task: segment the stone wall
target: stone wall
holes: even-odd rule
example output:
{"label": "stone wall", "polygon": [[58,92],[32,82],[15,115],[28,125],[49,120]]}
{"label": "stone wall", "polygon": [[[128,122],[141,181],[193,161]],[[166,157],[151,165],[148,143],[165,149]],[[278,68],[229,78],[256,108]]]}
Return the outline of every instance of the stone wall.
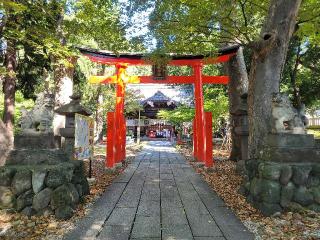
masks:
{"label": "stone wall", "polygon": [[296,210],[303,207],[320,212],[320,163],[296,163],[263,161],[251,160],[247,160],[243,166],[242,164],[245,181],[243,185],[240,189],[241,193],[245,195],[248,201],[252,203],[254,207],[259,208],[264,215],[271,215],[276,212],[281,212],[285,210]]}
{"label": "stone wall", "polygon": [[83,165],[83,161],[70,161],[54,165],[13,165],[0,167],[0,209],[5,209],[12,208],[27,215],[47,215],[54,214],[59,219],[67,219],[71,217],[78,203],[82,201],[84,196],[89,194],[89,186],[86,178],[84,174]]}

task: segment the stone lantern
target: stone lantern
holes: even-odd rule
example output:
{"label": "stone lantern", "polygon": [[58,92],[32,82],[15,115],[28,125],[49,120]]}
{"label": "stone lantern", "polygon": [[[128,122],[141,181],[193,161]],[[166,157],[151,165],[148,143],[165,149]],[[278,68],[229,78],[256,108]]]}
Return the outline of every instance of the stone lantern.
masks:
{"label": "stone lantern", "polygon": [[90,110],[81,105],[80,101],[81,99],[80,95],[72,94],[74,95],[70,96],[71,100],[70,103],[66,104],[55,110],[55,112],[66,117],[65,123],[65,127],[64,128],[60,128],[60,134],[63,138],[61,144],[62,148],[67,155],[68,155],[70,159],[73,159],[73,154],[75,142],[75,114],[77,113],[85,116],[89,116],[92,114]]}
{"label": "stone lantern", "polygon": [[240,105],[238,109],[234,114],[236,116],[236,120],[234,124],[235,128],[235,133],[240,137],[241,147],[241,160],[247,160],[248,158],[248,138],[249,134],[248,125],[248,113],[247,98],[247,94],[243,94],[241,97],[241,101]]}

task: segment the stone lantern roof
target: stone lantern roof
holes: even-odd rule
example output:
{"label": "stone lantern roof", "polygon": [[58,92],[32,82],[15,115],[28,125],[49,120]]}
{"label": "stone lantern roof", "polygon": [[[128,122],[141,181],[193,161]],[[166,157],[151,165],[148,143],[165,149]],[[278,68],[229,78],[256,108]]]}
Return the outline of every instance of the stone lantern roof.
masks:
{"label": "stone lantern roof", "polygon": [[55,110],[56,113],[63,115],[69,116],[73,116],[77,113],[82,115],[89,116],[92,114],[90,110],[81,105],[80,100],[81,100],[81,96],[76,94],[72,94],[74,95],[70,96],[71,100],[71,102],[62,106]]}

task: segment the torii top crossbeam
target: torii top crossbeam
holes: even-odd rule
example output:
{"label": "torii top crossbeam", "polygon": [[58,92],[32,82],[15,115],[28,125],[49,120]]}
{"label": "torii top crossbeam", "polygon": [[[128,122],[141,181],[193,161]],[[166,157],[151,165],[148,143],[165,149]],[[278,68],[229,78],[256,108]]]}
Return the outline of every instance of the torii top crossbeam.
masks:
{"label": "torii top crossbeam", "polygon": [[[80,52],[94,62],[109,65],[121,65],[125,66],[132,65],[153,65],[146,58],[146,54],[140,53],[122,53],[118,55],[110,52],[85,48],[79,48]],[[192,66],[210,64],[214,64],[226,62],[236,53],[239,47],[237,45],[219,49],[216,57],[210,57],[203,55],[182,55],[168,54],[169,59],[167,65],[186,66]],[[122,79],[127,83],[158,83],[171,84],[175,83],[184,84],[191,84],[195,82],[195,76],[168,76],[162,80],[156,80],[151,76],[140,76],[128,77],[124,71]],[[227,84],[229,79],[228,76],[209,76],[203,75],[202,80],[203,84]],[[114,76],[107,78],[103,76],[94,76],[89,79],[89,82],[94,83],[103,83],[107,84],[114,83],[118,83],[119,77]]]}

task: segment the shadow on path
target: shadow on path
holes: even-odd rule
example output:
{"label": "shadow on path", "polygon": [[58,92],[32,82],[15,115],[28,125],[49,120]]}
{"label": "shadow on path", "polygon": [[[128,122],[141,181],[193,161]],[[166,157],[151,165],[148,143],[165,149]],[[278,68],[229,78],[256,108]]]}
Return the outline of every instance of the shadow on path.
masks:
{"label": "shadow on path", "polygon": [[231,210],[227,208],[222,200],[194,170],[187,162],[185,158],[172,147],[169,142],[161,141],[152,141],[145,146],[142,152],[138,153],[133,161],[117,179],[108,187],[103,195],[93,204],[87,216],[80,220],[76,225],[75,229],[66,235],[64,239],[72,240],[85,239],[125,240],[129,239],[162,240],[221,240],[225,239],[244,240],[253,239],[253,235],[249,232]]}

